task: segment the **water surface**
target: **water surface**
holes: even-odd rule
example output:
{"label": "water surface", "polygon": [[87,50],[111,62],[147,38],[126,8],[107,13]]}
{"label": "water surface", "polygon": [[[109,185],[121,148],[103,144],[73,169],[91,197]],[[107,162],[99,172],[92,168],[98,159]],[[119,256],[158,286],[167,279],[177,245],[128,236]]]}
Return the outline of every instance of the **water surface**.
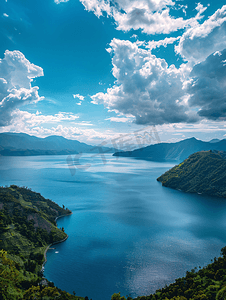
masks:
{"label": "water surface", "polygon": [[174,165],[173,164],[157,163],[127,158],[116,158],[106,154],[106,165],[100,156],[86,155],[81,156],[78,167],[72,165],[70,171],[65,156],[9,157],[0,157],[0,185],[16,184],[20,186],[27,186],[40,193],[45,197],[51,199],[60,205],[64,205],[73,211],[73,215],[58,220],[58,226],[64,227],[69,236],[66,242],[56,245],[56,249],[48,251],[47,256],[48,261],[45,267],[45,276],[57,286],[69,292],[75,291],[78,296],[87,296],[95,300],[110,300],[112,294],[116,292],[133,297],[153,293],[156,289],[173,282],[175,278],[185,275],[187,270],[210,263],[211,259],[219,255],[221,248],[226,245],[226,202],[221,199],[189,194],[162,187],[155,179]]}

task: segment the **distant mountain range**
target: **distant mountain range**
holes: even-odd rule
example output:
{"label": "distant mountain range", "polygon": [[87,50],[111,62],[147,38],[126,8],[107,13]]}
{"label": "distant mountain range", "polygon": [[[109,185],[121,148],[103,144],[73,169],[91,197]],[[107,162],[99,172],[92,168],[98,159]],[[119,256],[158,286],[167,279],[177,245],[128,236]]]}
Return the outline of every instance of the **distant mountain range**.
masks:
{"label": "distant mountain range", "polygon": [[142,148],[131,151],[121,152],[117,152],[113,154],[114,156],[133,157],[138,159],[142,159],[162,162],[167,161],[178,162],[182,161],[187,158],[192,154],[199,151],[216,150],[222,151],[226,151],[226,139],[222,140],[214,139],[209,142],[205,142],[197,139],[193,137],[179,142],[173,143],[161,143],[152,145]]}
{"label": "distant mountain range", "polygon": [[226,197],[226,152],[222,151],[212,151],[203,151],[192,154],[189,158],[185,160],[180,164],[174,167],[165,173],[156,180],[162,182],[162,185],[168,187],[186,192],[190,192],[194,193],[205,194],[213,196]]}
{"label": "distant mountain range", "polygon": [[[82,143],[76,140],[70,140],[65,138],[61,136],[51,136],[44,138],[40,138],[26,134],[22,133],[0,133],[0,155],[5,156],[16,156],[39,155],[64,155],[82,153],[98,153],[99,151],[98,147],[93,146]],[[111,148],[101,147],[104,152],[114,153],[114,149]]]}

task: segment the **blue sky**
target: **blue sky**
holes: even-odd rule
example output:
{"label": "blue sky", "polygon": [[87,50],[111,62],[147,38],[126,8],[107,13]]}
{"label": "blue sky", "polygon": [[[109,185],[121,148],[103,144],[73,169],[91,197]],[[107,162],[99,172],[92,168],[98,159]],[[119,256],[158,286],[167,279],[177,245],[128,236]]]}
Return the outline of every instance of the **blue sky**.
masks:
{"label": "blue sky", "polygon": [[96,144],[116,138],[122,134],[127,134],[154,125],[161,141],[175,141],[194,136],[199,139],[226,138],[226,8],[223,1],[204,1],[140,0],[28,0],[0,0],[0,132],[23,132],[41,137],[52,135],[59,135],[91,144]]}

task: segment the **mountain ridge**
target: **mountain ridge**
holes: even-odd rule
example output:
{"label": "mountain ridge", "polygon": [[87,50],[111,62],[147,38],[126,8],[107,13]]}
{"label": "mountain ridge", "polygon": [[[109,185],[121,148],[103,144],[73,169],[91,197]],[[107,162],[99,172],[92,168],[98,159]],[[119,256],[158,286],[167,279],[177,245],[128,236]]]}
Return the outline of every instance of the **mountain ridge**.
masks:
{"label": "mountain ridge", "polygon": [[[17,156],[40,155],[65,155],[83,153],[98,153],[99,151],[98,146],[94,146],[74,140],[67,139],[61,136],[53,135],[55,136],[49,136],[44,138],[40,138],[23,133],[0,133],[0,155],[5,156]],[[108,152],[110,153],[115,151],[113,148],[101,147],[104,152]]]}
{"label": "mountain ridge", "polygon": [[164,162],[164,161],[168,161],[177,162],[182,161],[194,153],[200,151],[217,150],[221,150],[226,151],[226,140],[221,140],[218,142],[205,142],[192,137],[193,138],[186,139],[178,142],[172,143],[160,143],[152,145],[142,148],[131,151],[121,152],[117,152],[113,154],[113,156],[132,157],[139,159]]}

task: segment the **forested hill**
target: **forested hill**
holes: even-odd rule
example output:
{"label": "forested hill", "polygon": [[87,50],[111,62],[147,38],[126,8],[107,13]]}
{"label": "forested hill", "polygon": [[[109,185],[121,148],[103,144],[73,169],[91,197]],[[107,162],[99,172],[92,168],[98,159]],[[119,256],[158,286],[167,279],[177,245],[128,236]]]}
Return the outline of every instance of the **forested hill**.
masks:
{"label": "forested hill", "polygon": [[203,151],[195,153],[189,156],[189,158],[185,160],[180,164],[174,167],[165,173],[156,180],[162,182],[162,185],[168,187],[175,189],[181,190],[185,192],[198,193],[221,197],[226,197],[226,152],[222,151],[213,151]]}
{"label": "forested hill", "polygon": [[226,151],[226,139],[220,141],[216,139],[209,142],[205,142],[197,139],[193,137],[193,138],[186,139],[182,141],[174,143],[161,143],[152,145],[142,148],[131,151],[120,152],[116,152],[113,156],[133,157],[138,159],[142,159],[154,161],[158,161],[162,162],[169,161],[181,162],[192,154],[199,151],[215,150],[222,151]]}
{"label": "forested hill", "polygon": [[55,219],[59,216],[71,213],[70,211],[62,208],[52,201],[44,198],[39,194],[25,188],[21,188],[13,185],[8,188],[0,188],[0,214],[1,218],[0,229],[1,239],[0,244],[0,248],[16,254],[29,252],[37,247],[41,247],[66,237],[66,233],[56,227]]}
{"label": "forested hill", "polygon": [[57,204],[26,188],[21,188],[14,185],[7,188],[1,187],[0,190],[0,299],[8,299],[12,300],[23,299],[78,299],[78,298],[55,287],[54,284],[42,279],[42,265],[44,261],[44,252],[49,244],[59,242],[67,238],[67,234],[65,233],[63,228],[57,228],[55,219],[59,216],[71,214],[70,210],[58,206]]}

